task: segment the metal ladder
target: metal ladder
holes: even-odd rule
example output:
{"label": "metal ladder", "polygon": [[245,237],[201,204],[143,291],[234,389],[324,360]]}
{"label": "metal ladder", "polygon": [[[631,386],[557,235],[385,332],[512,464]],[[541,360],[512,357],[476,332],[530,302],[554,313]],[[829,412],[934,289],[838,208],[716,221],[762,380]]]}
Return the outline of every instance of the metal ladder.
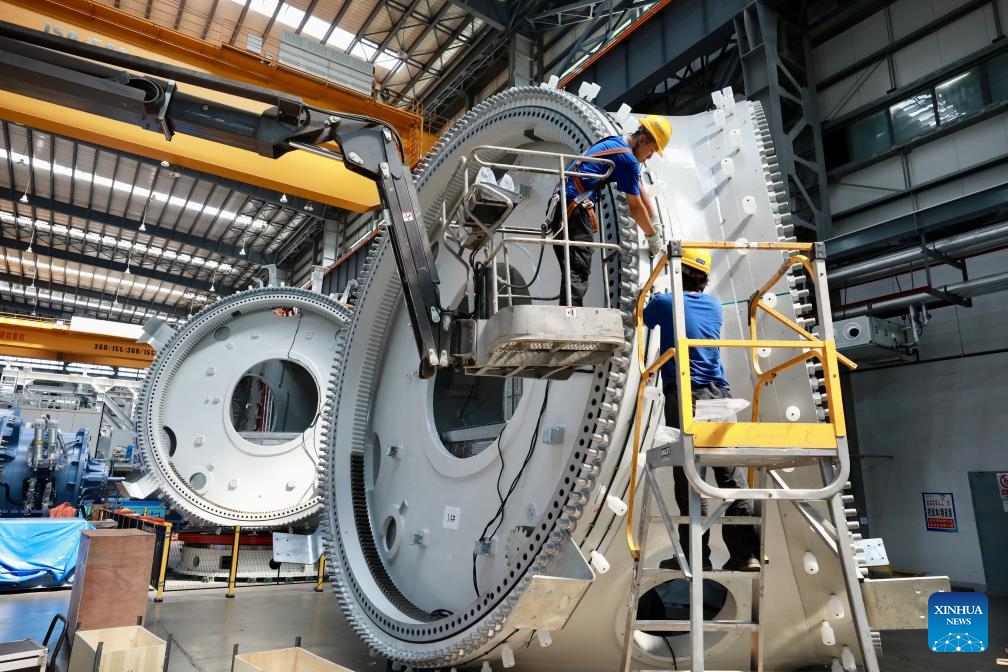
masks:
{"label": "metal ladder", "polygon": [[[632,512],[627,518],[627,539],[633,559],[632,580],[626,620],[623,672],[659,672],[633,668],[634,633],[639,630],[654,633],[690,632],[690,670],[703,672],[706,633],[748,632],[751,638],[748,671],[764,671],[763,636],[760,620],[767,552],[765,545],[766,500],[791,500],[810,526],[824,538],[839,557],[863,670],[879,672],[874,643],[860,586],[860,575],[846,516],[852,497],[844,493],[850,465],[838,379],[839,363],[854,366],[835,349],[821,244],[781,243],[747,243],[749,249],[786,250],[789,254],[774,276],[750,298],[750,338],[741,341],[677,338],[680,426],[646,452],[635,545]],[[697,418],[694,414],[689,378],[688,347],[736,347],[752,349],[752,363],[758,378],[754,389],[751,422],[734,421],[738,407],[721,412],[717,420],[703,401],[697,403]],[[812,423],[759,422],[760,391],[783,369],[814,358],[822,362],[826,383],[827,422]],[[755,572],[704,571],[702,564],[702,534],[718,524],[754,524],[760,528],[760,570]],[[823,339],[811,334],[762,302],[762,298],[795,264],[801,264],[818,286],[816,297]],[[688,620],[637,620],[641,584],[654,585],[675,579],[686,579],[690,590]],[[751,600],[743,618],[728,620],[704,620],[704,578],[752,580]],[[644,299],[667,262],[671,269],[676,334],[685,334],[681,257],[682,247],[717,249],[736,248],[736,243],[674,241],[642,289],[637,314],[641,316]],[[683,468],[689,485],[689,567],[674,525],[685,517],[672,516],[657,472],[668,467]],[[641,566],[646,556],[652,498],[672,545],[680,570]],[[738,489],[713,487],[702,478],[707,466],[741,466],[750,468],[750,483],[761,486]],[[802,465],[818,465],[822,478],[822,488],[791,489],[775,470]],[[799,335],[799,341],[759,340],[755,315],[761,309]],[[755,354],[761,347],[796,348],[801,354],[763,372]],[[643,402],[645,385],[676,352],[669,350],[645,368],[643,347],[639,347],[643,379],[637,405]],[[730,503],[737,499],[754,499],[755,517],[724,517]],[[705,517],[701,515],[701,497],[721,499],[723,503]],[[841,669],[853,669],[854,653],[846,649],[841,656]],[[815,501],[827,501],[827,517],[809,503]],[[641,446],[639,420],[635,426],[634,446]],[[631,503],[637,469],[635,457],[631,474]],[[799,253],[814,251],[812,260]]]}

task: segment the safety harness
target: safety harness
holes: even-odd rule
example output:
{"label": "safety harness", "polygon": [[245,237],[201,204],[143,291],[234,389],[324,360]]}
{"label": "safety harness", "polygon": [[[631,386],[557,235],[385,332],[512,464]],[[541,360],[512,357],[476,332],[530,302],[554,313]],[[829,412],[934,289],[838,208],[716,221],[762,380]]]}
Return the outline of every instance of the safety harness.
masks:
{"label": "safety harness", "polygon": [[[597,180],[590,189],[586,188],[581,178],[577,176],[571,178],[577,191],[577,195],[567,203],[567,214],[568,218],[572,215],[575,209],[580,206],[586,210],[593,232],[598,232],[598,222],[593,203],[590,199],[592,192],[597,192],[614,178],[611,173],[607,178]],[[570,170],[577,171],[586,159],[606,157],[621,154],[634,154],[629,147],[617,147],[609,149],[601,150],[587,154],[575,161]],[[619,136],[609,136],[600,140],[597,144]]]}

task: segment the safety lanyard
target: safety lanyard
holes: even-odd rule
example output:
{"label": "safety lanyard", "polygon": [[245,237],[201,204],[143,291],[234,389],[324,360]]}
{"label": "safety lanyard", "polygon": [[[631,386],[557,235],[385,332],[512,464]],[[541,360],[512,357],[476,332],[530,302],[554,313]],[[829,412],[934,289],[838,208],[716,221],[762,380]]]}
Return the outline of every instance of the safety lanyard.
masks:
{"label": "safety lanyard", "polygon": [[[574,208],[581,204],[590,197],[592,190],[596,191],[606,184],[612,179],[612,174],[604,180],[597,180],[590,190],[586,188],[581,178],[577,176],[572,177],[572,180],[578,193],[568,206],[568,213],[572,212]],[[618,147],[599,151],[588,154],[574,162],[572,169],[576,172],[584,162],[584,158],[594,158],[603,157],[621,154],[632,154],[632,150],[626,147]]]}

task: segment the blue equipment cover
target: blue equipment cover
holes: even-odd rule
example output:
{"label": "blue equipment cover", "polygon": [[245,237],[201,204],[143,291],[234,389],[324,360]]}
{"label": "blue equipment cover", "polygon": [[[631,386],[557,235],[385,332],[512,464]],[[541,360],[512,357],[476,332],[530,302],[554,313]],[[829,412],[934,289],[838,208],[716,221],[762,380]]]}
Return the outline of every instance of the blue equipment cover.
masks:
{"label": "blue equipment cover", "polygon": [[63,583],[75,568],[81,532],[95,528],[89,521],[77,518],[0,518],[0,587],[17,587],[54,586]]}

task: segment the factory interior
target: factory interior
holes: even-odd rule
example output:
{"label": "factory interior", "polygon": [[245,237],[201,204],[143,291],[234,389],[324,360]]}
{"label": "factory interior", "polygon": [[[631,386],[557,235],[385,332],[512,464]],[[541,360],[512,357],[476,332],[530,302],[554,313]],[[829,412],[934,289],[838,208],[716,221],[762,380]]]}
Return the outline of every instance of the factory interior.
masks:
{"label": "factory interior", "polygon": [[1008,671],[1008,449],[1008,414],[997,410],[1008,389],[1008,132],[1008,0],[0,0],[0,669],[18,672],[503,672],[987,672]]}

